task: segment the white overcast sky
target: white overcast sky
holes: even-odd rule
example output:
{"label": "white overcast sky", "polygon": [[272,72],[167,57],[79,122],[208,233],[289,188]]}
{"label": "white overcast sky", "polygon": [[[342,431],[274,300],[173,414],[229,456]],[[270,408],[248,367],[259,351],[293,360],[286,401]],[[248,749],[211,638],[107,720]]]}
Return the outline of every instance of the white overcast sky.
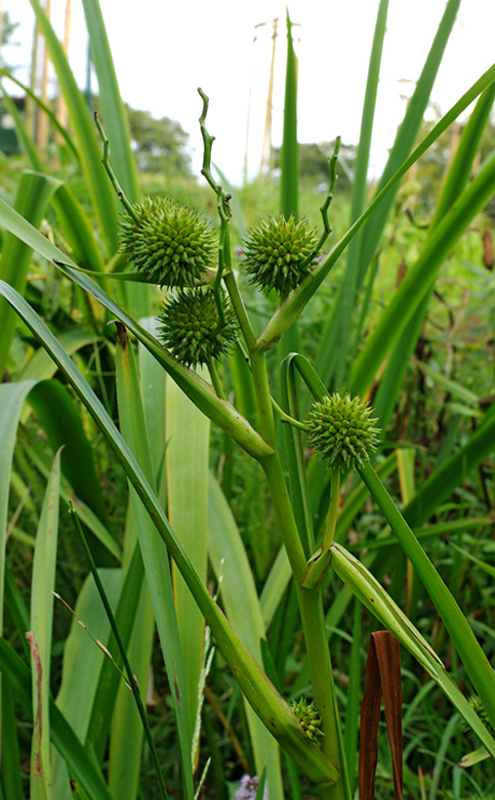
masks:
{"label": "white overcast sky", "polygon": [[[201,144],[197,119],[202,108],[196,87],[201,86],[211,99],[207,128],[216,137],[213,159],[234,183],[241,179],[246,140],[248,100],[251,88],[251,117],[249,137],[249,165],[251,174],[258,168],[264,126],[273,18],[280,18],[275,77],[272,139],[275,145],[280,144],[283,96],[285,41],[285,3],[280,0],[176,0],[172,3],[165,0],[100,0],[114,59],[122,96],[132,107],[149,110],[157,117],[166,116],[178,120],[189,134],[199,163]],[[346,143],[358,142],[360,117],[378,0],[288,0],[291,20],[299,26],[294,31],[299,62],[299,141],[327,141],[340,134]],[[405,96],[420,73],[445,6],[445,0],[390,0],[387,35],[384,50],[373,153],[374,169],[379,172],[405,108]],[[462,0],[458,17],[432,97],[445,112],[495,60],[495,0]],[[8,63],[17,65],[16,77],[26,81],[35,20],[28,0],[0,0],[0,8],[9,12],[12,21],[20,23],[14,37],[18,45],[7,48],[3,56]],[[80,84],[84,85],[87,42],[81,0],[73,0],[70,59]],[[52,0],[52,19],[57,32],[62,35],[65,0]]]}

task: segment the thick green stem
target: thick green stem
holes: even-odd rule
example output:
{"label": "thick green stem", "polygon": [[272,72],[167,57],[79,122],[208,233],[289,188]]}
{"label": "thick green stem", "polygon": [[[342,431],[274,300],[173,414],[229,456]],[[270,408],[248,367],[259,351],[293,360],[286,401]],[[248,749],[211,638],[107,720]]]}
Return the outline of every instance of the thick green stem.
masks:
{"label": "thick green stem", "polygon": [[[301,585],[307,572],[308,566],[295,520],[278,452],[260,461],[267,477],[276,514],[281,526],[285,546],[297,586],[299,605],[310,667],[315,702],[322,719],[322,729],[325,735],[320,747],[342,775],[336,786],[326,788],[324,796],[330,800],[347,800],[351,797],[346,775],[343,747],[337,708],[330,655],[325,628],[325,620],[321,592],[305,589]],[[252,371],[260,419],[260,432],[264,439],[275,448],[276,440],[273,411],[267,372],[265,355],[255,350],[250,353]]]}
{"label": "thick green stem", "polygon": [[331,485],[330,502],[323,545],[323,551],[327,550],[332,544],[334,540],[335,531],[338,514],[340,497],[340,472],[339,468],[333,468],[331,476]]}
{"label": "thick green stem", "polygon": [[214,361],[211,358],[207,365],[213,387],[216,393],[221,399],[226,400],[225,394]]}
{"label": "thick green stem", "polygon": [[239,291],[235,275],[232,271],[224,273],[223,277],[224,283],[228,293],[235,312],[247,347],[250,352],[255,345],[256,338]]}
{"label": "thick green stem", "polygon": [[322,730],[324,734],[321,741],[321,749],[337,768],[341,774],[341,778],[336,785],[326,789],[324,795],[329,800],[349,800],[352,796],[348,782],[342,736],[336,698],[331,660],[325,627],[325,619],[321,593],[298,586],[298,599],[310,669],[314,700],[322,721]]}

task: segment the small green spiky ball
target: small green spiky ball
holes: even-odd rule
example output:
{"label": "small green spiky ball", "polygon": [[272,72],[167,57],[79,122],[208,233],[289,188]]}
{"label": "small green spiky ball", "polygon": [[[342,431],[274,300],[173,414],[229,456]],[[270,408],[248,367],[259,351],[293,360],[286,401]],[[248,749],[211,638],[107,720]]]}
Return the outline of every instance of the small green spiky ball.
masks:
{"label": "small green spiky ball", "polygon": [[161,197],[152,198],[148,197],[140,203],[135,203],[132,207],[134,216],[126,210],[121,223],[120,238],[122,250],[130,254],[130,259],[137,271],[142,275],[143,281],[162,286],[182,288],[194,286],[203,283],[208,269],[214,267],[215,245],[213,233],[206,221],[194,211],[178,204],[169,198]]}
{"label": "small green spiky ball", "polygon": [[348,469],[365,463],[369,458],[369,453],[376,449],[378,429],[375,425],[377,419],[371,417],[373,409],[358,397],[351,398],[347,392],[342,398],[337,392],[315,403],[309,413],[308,427],[309,431],[309,443],[323,460],[328,460],[333,468]]}
{"label": "small green spiky ball", "polygon": [[322,736],[321,725],[321,719],[315,706],[314,701],[308,704],[307,699],[303,697],[298,701],[293,700],[290,705],[291,709],[302,726],[307,737],[318,744],[318,736]]}
{"label": "small green spiky ball", "polygon": [[310,228],[305,218],[297,222],[292,214],[287,222],[283,216],[277,218],[271,217],[266,221],[262,221],[250,231],[243,247],[244,257],[243,266],[251,282],[267,290],[275,289],[279,294],[286,294],[296,288],[311,271],[317,262],[315,253],[318,242],[315,230]]}
{"label": "small green spiky ball", "polygon": [[220,323],[219,313],[213,292],[209,290],[199,290],[192,292],[181,291],[165,303],[159,320],[161,324],[160,339],[175,358],[187,366],[194,367],[208,363],[213,359],[217,359],[224,353],[228,352],[236,340],[238,333],[236,317],[231,307],[223,304],[224,321]]}

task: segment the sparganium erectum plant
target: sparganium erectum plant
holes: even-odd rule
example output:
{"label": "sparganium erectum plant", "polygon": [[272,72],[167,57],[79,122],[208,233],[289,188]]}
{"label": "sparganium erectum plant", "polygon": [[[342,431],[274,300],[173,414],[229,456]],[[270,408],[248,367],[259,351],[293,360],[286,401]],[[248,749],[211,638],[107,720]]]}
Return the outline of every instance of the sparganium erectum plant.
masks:
{"label": "sparganium erectum plant", "polygon": [[[200,215],[164,197],[132,204],[121,190],[109,165],[109,144],[102,130],[104,174],[100,183],[84,125],[73,126],[104,235],[97,238],[69,200],[68,186],[56,189],[53,205],[73,235],[65,239],[74,248],[71,259],[21,215],[30,213],[37,225],[55,183],[41,172],[24,175],[19,196],[23,203],[32,186],[33,208],[13,210],[0,198],[0,221],[24,246],[49,260],[120,323],[116,351],[118,427],[55,335],[9,281],[0,281],[0,292],[49,353],[106,440],[135,490],[130,497],[136,524],[126,524],[123,554],[139,544],[124,576],[113,642],[120,619],[132,641],[132,652],[153,651],[155,621],[166,666],[174,717],[173,746],[180,749],[182,787],[156,756],[160,800],[176,795],[191,800],[202,794],[192,765],[202,763],[206,748],[200,745],[202,687],[206,676],[204,622],[250,707],[245,714],[250,739],[244,771],[261,776],[242,780],[237,800],[261,800],[265,778],[269,800],[313,794],[307,782],[300,786],[298,770],[317,786],[323,800],[352,800],[355,782],[363,606],[396,636],[432,681],[434,693],[442,691],[483,744],[482,758],[495,755],[495,672],[475,634],[484,632],[463,614],[441,575],[383,484],[399,459],[392,451],[372,464],[378,433],[373,410],[359,398],[377,381],[377,416],[386,428],[385,388],[390,415],[401,386],[395,375],[414,342],[435,275],[495,189],[495,162],[489,159],[472,178],[482,119],[487,120],[495,98],[495,69],[471,89],[406,161],[423,119],[423,109],[412,101],[398,137],[386,184],[363,212],[368,160],[357,158],[352,226],[320,261],[330,230],[327,214],[335,186],[338,144],[330,161],[330,188],[321,210],[323,225],[320,237],[297,217],[297,168],[295,60],[292,56],[294,97],[285,107],[294,124],[285,126],[282,173],[294,184],[280,205],[285,213],[255,227],[247,237],[240,267],[255,286],[271,295],[265,303],[253,303],[254,287],[238,287],[229,223],[235,206],[211,173],[212,138],[206,129],[207,96],[200,119],[204,145],[203,175],[215,194],[219,220],[216,232]],[[52,614],[48,601],[57,571],[34,556],[31,631],[37,626],[42,679],[37,678],[36,654],[32,648],[31,672],[42,689],[30,698],[28,669],[4,636],[0,650],[0,671],[35,721],[43,717],[43,726],[33,725],[33,789],[42,793],[38,754],[50,753],[50,737],[69,766],[89,797],[107,798],[107,754],[117,796],[138,797],[141,746],[125,713],[114,714],[118,687],[103,668],[97,686],[81,677],[88,727],[90,758],[75,736],[61,736],[55,715],[48,715],[51,653],[44,645]],[[352,304],[370,275],[368,301],[373,295],[372,264],[393,198],[391,192],[417,159],[481,92],[474,128],[467,124],[445,185],[420,253],[373,332],[373,318],[365,342],[355,336]],[[382,585],[382,549],[368,549],[365,563],[347,549],[345,536],[368,492],[396,539],[393,545],[376,525],[376,545],[394,549],[394,569],[404,553],[414,570],[414,594],[421,592],[442,622],[434,650],[404,612],[401,580]],[[441,504],[493,450],[495,423],[491,410],[459,451],[446,458],[408,503],[407,518],[416,528],[429,521]],[[275,347],[311,301],[360,229],[341,289],[332,283],[333,306],[315,356],[321,378],[294,344],[296,336]],[[263,521],[250,535],[248,552],[260,559],[257,574],[251,576],[243,540],[228,504],[248,488]],[[13,448],[28,381],[2,383],[7,449]],[[159,293],[152,287],[122,286],[113,294],[113,281],[137,278],[172,290],[161,314],[161,342],[134,317],[154,314]],[[160,385],[146,381],[151,362],[140,355],[140,376],[134,356],[134,341],[127,329],[170,375],[166,391],[149,391],[143,404],[139,388]],[[133,274],[113,272],[118,217],[109,201],[107,175],[125,206],[120,240]],[[292,695],[296,682],[283,682],[290,664],[310,687],[315,704],[300,700],[290,708],[261,665]],[[344,632],[349,595],[356,597],[352,649],[335,658],[338,636],[329,637],[329,619]],[[35,544],[55,561],[52,518],[43,511]],[[207,748],[215,757],[207,780],[222,780],[221,752],[210,720]],[[4,243],[1,274],[19,277],[19,250]],[[333,680],[349,667],[345,737],[341,731],[339,703],[348,681],[337,692]],[[460,670],[447,671],[439,655],[444,638],[456,651]],[[108,549],[112,568],[122,556],[121,539],[105,535],[100,543]],[[97,497],[101,487],[80,467],[71,479]],[[86,649],[74,643],[64,654],[64,669],[85,659]],[[462,527],[492,532],[494,518],[470,519],[463,514]],[[445,743],[447,730],[460,750],[456,714],[438,728]],[[302,382],[318,401],[302,423]],[[54,466],[47,506],[58,511],[58,467]],[[355,469],[356,492],[340,491],[341,472]],[[215,368],[238,336],[242,357]],[[208,588],[213,575],[222,579],[221,608]],[[75,91],[67,97],[81,121],[88,116]],[[152,604],[139,602],[143,563]],[[179,571],[200,613],[182,601]],[[459,677],[480,699],[472,707],[456,682]],[[223,660],[211,661],[211,682],[223,680]],[[4,725],[12,755],[17,749],[16,725]],[[120,770],[123,757],[133,762],[135,792],[128,787],[130,769]],[[209,453],[210,420],[223,431]],[[207,363],[212,383],[187,368]],[[75,263],[87,263],[101,274],[91,281]],[[137,666],[141,687],[148,677],[149,657]],[[278,745],[292,758],[282,778]],[[256,459],[256,478],[241,473],[249,458]],[[60,699],[59,711],[73,709],[74,692]],[[345,384],[352,394],[328,395],[328,387]],[[102,374],[101,385],[111,410],[117,412]],[[168,509],[153,489],[162,480]],[[283,540],[282,558],[272,558],[280,536]],[[14,710],[7,703],[1,711],[12,724]],[[103,262],[98,251],[105,241],[111,245]],[[390,380],[380,378],[379,367],[386,362]],[[75,437],[79,451],[87,441],[83,432]],[[207,787],[207,795],[220,796],[219,785]],[[311,449],[304,450],[301,430],[306,431]],[[427,96],[422,73],[417,95]],[[451,17],[459,0],[447,0]],[[282,378],[275,361],[282,354]],[[300,326],[301,346],[308,342]]]}

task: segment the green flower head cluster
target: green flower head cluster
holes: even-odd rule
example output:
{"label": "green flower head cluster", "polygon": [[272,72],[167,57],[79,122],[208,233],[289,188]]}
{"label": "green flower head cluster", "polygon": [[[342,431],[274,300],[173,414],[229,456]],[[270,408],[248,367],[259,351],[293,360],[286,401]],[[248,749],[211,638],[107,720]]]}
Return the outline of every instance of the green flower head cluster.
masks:
{"label": "green flower head cluster", "polygon": [[314,742],[318,743],[318,736],[324,735],[320,728],[321,724],[321,719],[315,706],[314,701],[308,704],[307,699],[303,697],[298,701],[293,700],[290,705],[291,709],[303,728],[306,736]]}
{"label": "green flower head cluster", "polygon": [[244,257],[243,266],[251,282],[269,291],[273,289],[280,294],[286,294],[298,286],[316,264],[316,249],[318,242],[315,230],[310,228],[308,222],[302,218],[298,223],[292,215],[287,222],[283,216],[277,218],[271,217],[266,221],[262,221],[250,231],[243,247]]}
{"label": "green flower head cluster", "polygon": [[190,292],[182,290],[164,304],[162,313],[159,318],[161,325],[160,338],[172,355],[185,365],[194,367],[208,363],[213,359],[217,359],[224,353],[228,352],[236,340],[238,333],[236,320],[233,310],[229,305],[223,304],[223,321],[220,317],[216,300],[212,290],[200,290]]}
{"label": "green flower head cluster", "polygon": [[197,212],[180,205],[169,198],[160,197],[152,198],[146,197],[142,203],[135,203],[132,207],[132,214],[126,211],[121,222],[120,238],[122,250],[129,254],[131,262],[142,277],[143,281],[162,286],[182,288],[189,287],[204,283],[207,270],[215,266],[215,245],[213,233],[208,224]]}
{"label": "green flower head cluster", "polygon": [[351,398],[349,394],[342,396],[337,393],[324,398],[322,402],[315,402],[308,414],[309,443],[323,460],[328,460],[333,468],[348,469],[362,464],[369,459],[369,454],[376,449],[378,429],[374,426],[378,419],[371,418],[372,408],[358,397]]}

